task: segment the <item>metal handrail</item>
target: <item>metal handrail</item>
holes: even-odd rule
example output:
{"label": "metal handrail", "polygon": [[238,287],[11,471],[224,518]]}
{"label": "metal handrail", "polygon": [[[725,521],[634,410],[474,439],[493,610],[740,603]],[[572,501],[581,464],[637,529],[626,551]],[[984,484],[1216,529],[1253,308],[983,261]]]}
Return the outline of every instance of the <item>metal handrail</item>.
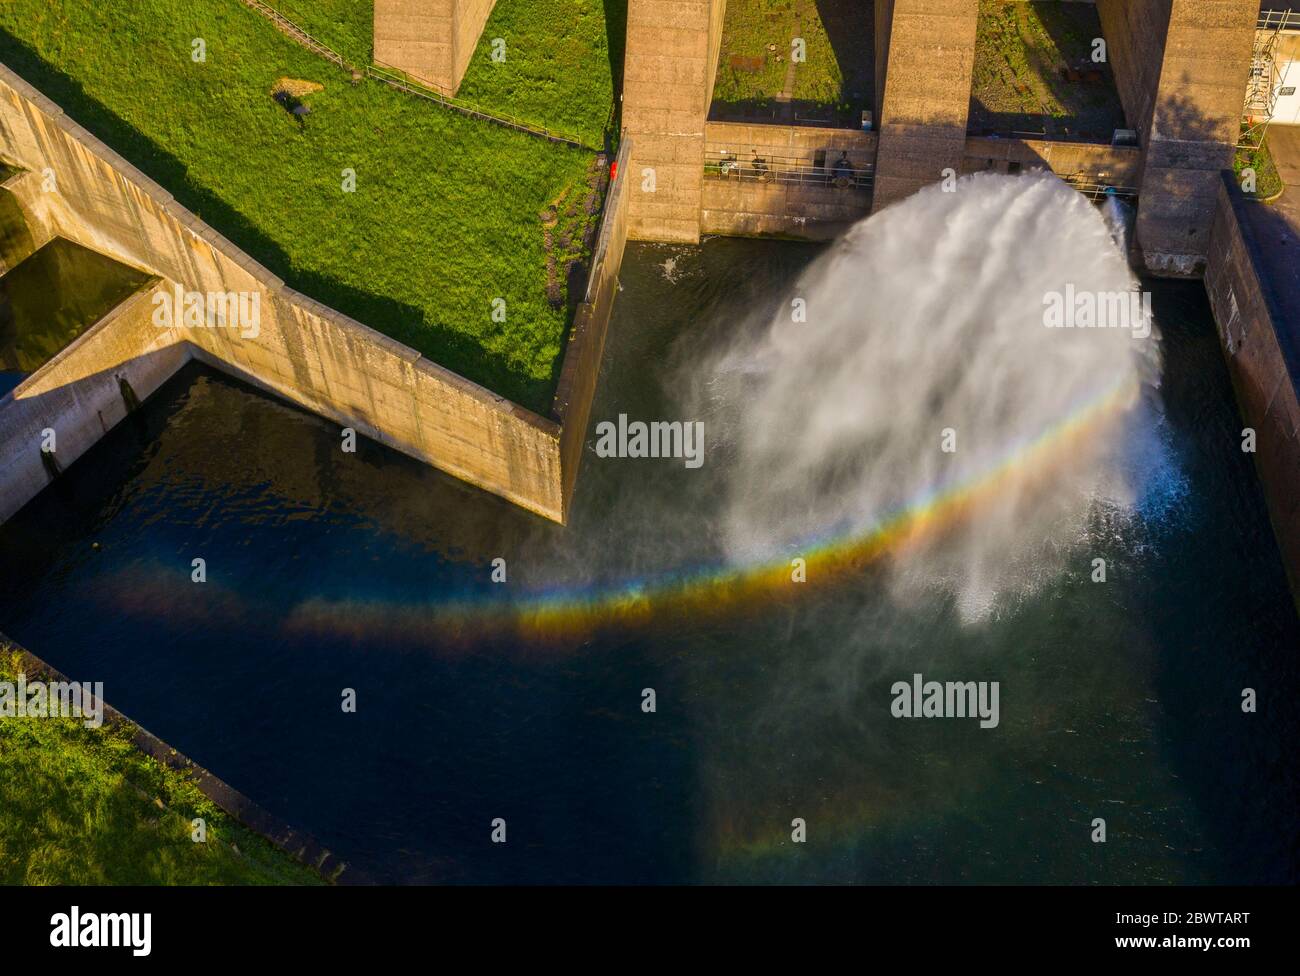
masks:
{"label": "metal handrail", "polygon": [[874,164],[853,162],[851,175],[837,174],[834,163],[818,166],[808,165],[802,157],[777,157],[754,154],[748,159],[739,158],[738,154],[709,150],[705,155],[704,172],[705,178],[749,182],[774,183],[861,189],[870,188],[874,182]]}
{"label": "metal handrail", "polygon": [[281,0],[239,0],[245,5],[255,10],[274,22],[287,34],[315,53],[351,72],[356,72],[356,68],[347,61],[343,56],[309,33],[282,11],[290,8]]}
{"label": "metal handrail", "polygon": [[1263,30],[1280,29],[1285,30],[1294,27],[1300,30],[1300,12],[1289,10],[1261,10],[1257,22],[1257,29]]}
{"label": "metal handrail", "polygon": [[553,130],[518,118],[489,111],[473,103],[445,94],[394,66],[376,61],[364,69],[367,76],[410,94],[422,97],[465,115],[481,119],[558,143],[570,145],[574,147],[599,152],[600,148],[585,143],[578,137]]}

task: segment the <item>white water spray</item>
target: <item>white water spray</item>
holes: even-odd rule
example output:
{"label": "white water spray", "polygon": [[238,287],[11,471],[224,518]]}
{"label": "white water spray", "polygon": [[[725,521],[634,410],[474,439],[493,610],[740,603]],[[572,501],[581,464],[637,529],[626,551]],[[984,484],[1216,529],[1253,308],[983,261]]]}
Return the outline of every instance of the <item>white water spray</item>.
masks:
{"label": "white water spray", "polygon": [[[1158,338],[1146,313],[1126,327],[1114,321],[1138,288],[1122,250],[1123,214],[1110,219],[1059,180],[1047,175],[1010,177],[983,174],[960,180],[954,193],[933,186],[857,225],[809,270],[793,294],[806,302],[806,321],[795,321],[788,304],[774,319],[758,349],[732,350],[718,367],[713,394],[739,406],[734,429],[735,464],[725,534],[732,558],[745,561],[793,553],[817,537],[867,532],[898,511],[922,508],[934,495],[966,486],[1005,464],[1011,473],[998,479],[996,497],[943,535],[941,542],[895,565],[905,593],[940,582],[955,593],[967,617],[986,613],[1002,595],[1056,574],[1068,550],[1076,548],[1098,503],[1128,510],[1149,474],[1167,466],[1148,395],[1159,371]],[[1119,389],[1121,404],[1048,472],[1015,461],[1017,453]],[[1045,310],[1067,292],[1078,302],[1097,295],[1111,304],[1083,325],[1087,308],[1064,310],[1071,327],[1046,327]]]}

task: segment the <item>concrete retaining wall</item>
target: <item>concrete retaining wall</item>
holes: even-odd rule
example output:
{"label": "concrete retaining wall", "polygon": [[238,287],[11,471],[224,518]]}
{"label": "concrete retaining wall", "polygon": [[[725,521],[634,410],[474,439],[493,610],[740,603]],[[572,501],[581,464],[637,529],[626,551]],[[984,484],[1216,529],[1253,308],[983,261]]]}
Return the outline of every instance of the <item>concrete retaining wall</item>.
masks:
{"label": "concrete retaining wall", "polygon": [[[777,182],[772,183],[706,176],[703,182],[701,233],[740,236],[780,235],[814,239],[831,238],[870,211],[870,190]],[[743,162],[753,152],[789,163],[812,167],[815,152],[825,149],[829,166],[844,150],[858,173],[873,169],[877,145],[877,134],[849,129],[708,122],[705,129],[707,153],[735,153]]]}
{"label": "concrete retaining wall", "polygon": [[1300,364],[1288,357],[1278,335],[1283,323],[1278,302],[1259,267],[1256,242],[1252,238],[1241,208],[1248,206],[1230,171],[1223,172],[1218,187],[1218,205],[1210,239],[1210,256],[1204,279],[1244,422],[1257,432],[1255,463],[1264,489],[1270,516],[1295,599],[1300,608],[1300,404],[1296,401],[1300,382]]}
{"label": "concrete retaining wall", "polygon": [[565,510],[559,424],[512,403],[420,356],[414,351],[293,290],[173,200],[167,192],[63,114],[57,106],[0,65],[0,151],[36,174],[48,167],[56,176],[57,192],[46,192],[38,179],[19,180],[13,190],[41,235],[57,234],[195,291],[259,292],[261,303],[260,332],[251,339],[230,328],[186,330],[180,338],[196,347],[202,360],[546,517],[561,521]]}
{"label": "concrete retaining wall", "polygon": [[48,484],[52,477],[42,456],[45,429],[53,430],[55,437],[52,459],[60,468],[67,468],[128,414],[128,402],[122,387],[123,380],[141,401],[150,395],[190,359],[190,350],[173,331],[153,325],[153,295],[167,284],[155,279],[138,290],[23,382],[0,401],[0,523],[9,518]]}
{"label": "concrete retaining wall", "polygon": [[618,276],[628,236],[629,181],[625,175],[632,150],[631,140],[625,138],[620,147],[616,165],[617,174],[606,201],[605,216],[597,243],[584,301],[577,309],[551,411],[562,426],[561,453],[563,478],[564,518],[567,519],[583,454],[591,408],[599,378],[606,336],[619,286]]}

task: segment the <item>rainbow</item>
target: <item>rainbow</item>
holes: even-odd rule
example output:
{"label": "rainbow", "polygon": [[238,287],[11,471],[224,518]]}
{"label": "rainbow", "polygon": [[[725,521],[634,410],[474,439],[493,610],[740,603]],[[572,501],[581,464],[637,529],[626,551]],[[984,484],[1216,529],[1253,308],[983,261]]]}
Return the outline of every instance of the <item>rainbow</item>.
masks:
{"label": "rainbow", "polygon": [[842,578],[891,554],[898,554],[932,540],[952,526],[976,514],[1015,479],[1042,479],[1132,406],[1140,392],[1136,381],[1127,377],[1088,400],[1036,436],[1012,445],[988,467],[963,483],[931,489],[869,527],[849,533],[831,534],[791,549],[790,555],[749,565],[715,564],[607,583],[534,591],[510,598],[488,598],[402,603],[384,599],[310,599],[293,608],[282,624],[292,635],[328,634],[372,641],[388,635],[407,639],[472,640],[491,635],[514,635],[539,643],[574,642],[608,627],[630,628],[648,625],[661,615],[703,617],[722,615],[761,599],[766,602],[797,597],[802,587],[792,579],[792,556],[803,557],[808,581]]}

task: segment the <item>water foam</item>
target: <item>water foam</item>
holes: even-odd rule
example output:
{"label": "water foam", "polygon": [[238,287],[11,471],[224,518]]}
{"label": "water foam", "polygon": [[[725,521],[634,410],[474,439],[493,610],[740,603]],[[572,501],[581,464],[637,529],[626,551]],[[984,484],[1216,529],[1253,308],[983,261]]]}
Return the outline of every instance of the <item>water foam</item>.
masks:
{"label": "water foam", "polygon": [[[725,534],[729,557],[739,564],[796,553],[810,538],[854,534],[923,499],[975,480],[1011,448],[1031,442],[1110,390],[1127,390],[1125,408],[1050,472],[1027,468],[1003,482],[976,519],[967,520],[895,566],[900,593],[929,592],[937,583],[954,592],[967,616],[985,614],[1003,594],[1019,592],[1060,570],[1064,553],[1075,548],[1096,505],[1131,512],[1150,474],[1167,468],[1150,394],[1159,372],[1159,336],[1135,337],[1137,330],[1122,328],[1049,328],[1044,325],[1045,295],[1132,292],[1138,288],[1123,251],[1123,214],[1102,212],[1055,177],[982,175],[960,179],[952,193],[934,185],[856,226],[810,268],[757,345],[732,348],[712,368],[736,408]],[[806,322],[798,319],[796,298],[806,303]]]}

